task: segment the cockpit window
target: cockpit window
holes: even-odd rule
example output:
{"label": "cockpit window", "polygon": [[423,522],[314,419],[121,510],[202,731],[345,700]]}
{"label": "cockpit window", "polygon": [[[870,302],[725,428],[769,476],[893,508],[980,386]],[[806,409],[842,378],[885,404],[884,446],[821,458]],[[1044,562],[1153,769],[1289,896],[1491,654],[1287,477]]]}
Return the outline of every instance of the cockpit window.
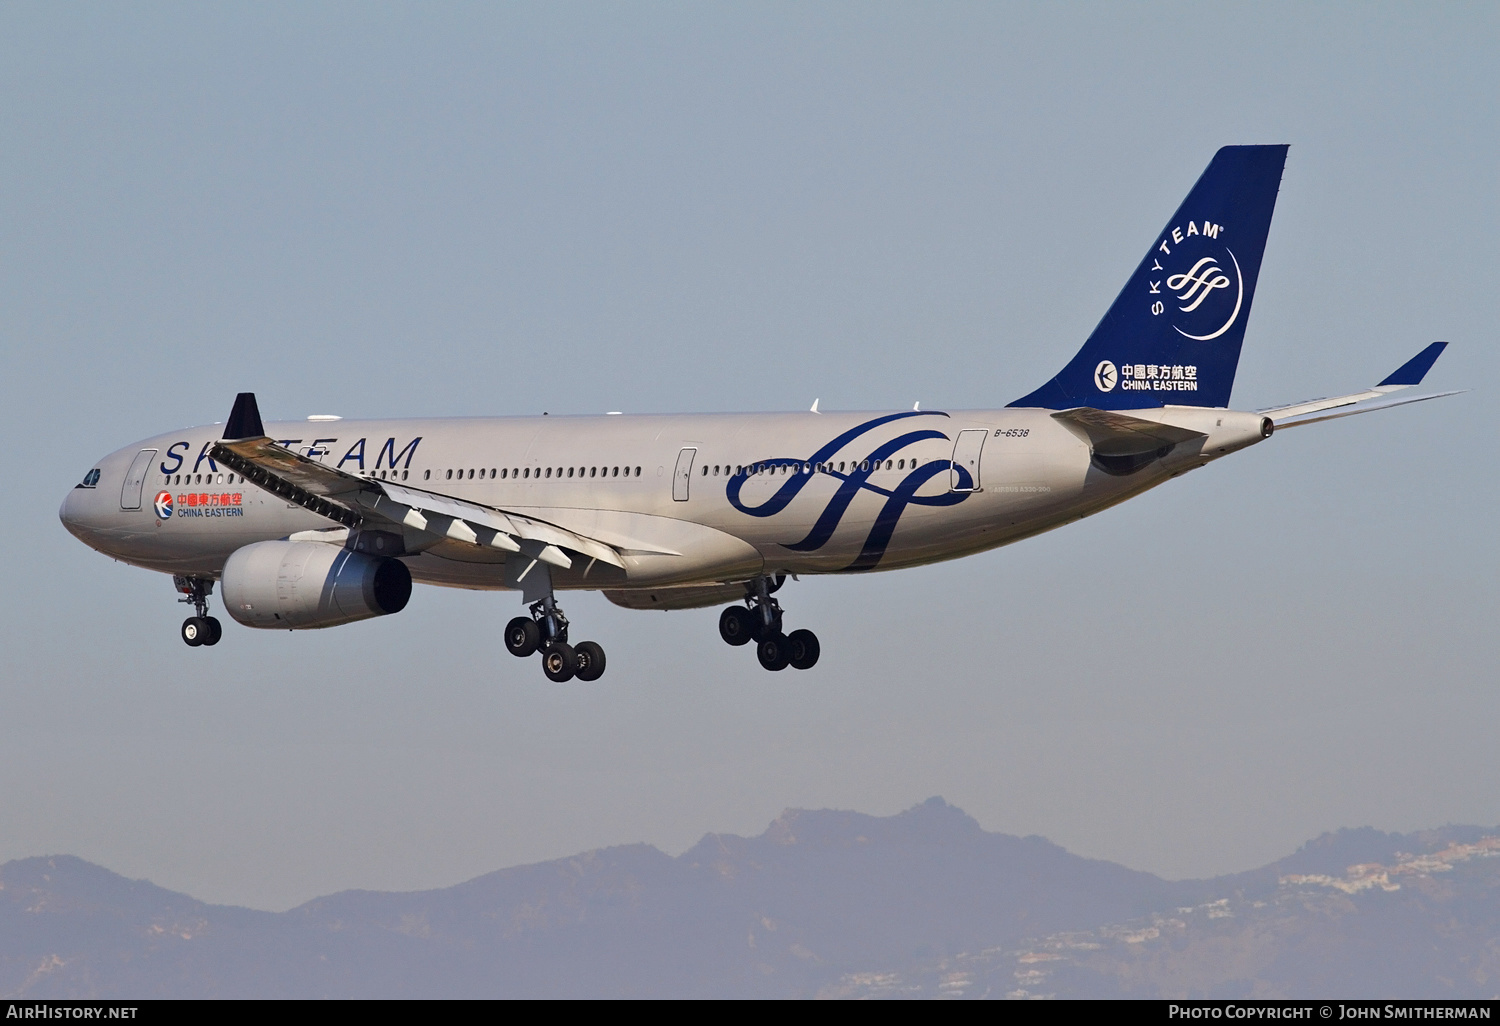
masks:
{"label": "cockpit window", "polygon": [[90,470],[84,477],[78,487],[91,488],[95,487],[99,482],[101,475],[101,471],[96,468]]}

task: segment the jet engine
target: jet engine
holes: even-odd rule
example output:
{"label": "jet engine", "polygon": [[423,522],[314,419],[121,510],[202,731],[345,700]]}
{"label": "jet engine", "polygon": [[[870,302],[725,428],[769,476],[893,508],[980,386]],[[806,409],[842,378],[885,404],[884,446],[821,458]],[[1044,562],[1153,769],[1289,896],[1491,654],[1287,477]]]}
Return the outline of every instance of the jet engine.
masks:
{"label": "jet engine", "polygon": [[401,611],[407,604],[413,587],[409,569],[398,559],[369,555],[321,542],[263,541],[242,547],[228,557],[222,575],[222,598],[229,615],[247,627],[271,629],[324,628]]}

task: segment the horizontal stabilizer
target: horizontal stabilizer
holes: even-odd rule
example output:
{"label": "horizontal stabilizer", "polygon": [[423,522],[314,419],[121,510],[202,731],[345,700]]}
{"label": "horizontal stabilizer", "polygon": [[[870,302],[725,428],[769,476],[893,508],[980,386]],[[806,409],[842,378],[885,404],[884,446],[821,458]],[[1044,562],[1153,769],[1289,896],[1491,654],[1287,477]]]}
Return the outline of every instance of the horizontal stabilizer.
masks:
{"label": "horizontal stabilizer", "polygon": [[1119,413],[1086,407],[1081,407],[1053,413],[1052,417],[1088,444],[1095,454],[1103,456],[1138,454],[1206,437],[1203,433]]}

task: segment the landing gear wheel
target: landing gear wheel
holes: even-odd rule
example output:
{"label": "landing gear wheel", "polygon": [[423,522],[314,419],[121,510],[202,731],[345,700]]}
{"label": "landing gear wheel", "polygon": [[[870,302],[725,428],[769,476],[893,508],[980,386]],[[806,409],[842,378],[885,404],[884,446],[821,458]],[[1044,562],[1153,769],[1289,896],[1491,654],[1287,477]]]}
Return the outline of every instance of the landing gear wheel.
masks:
{"label": "landing gear wheel", "polygon": [[790,664],[793,668],[801,670],[809,669],[817,663],[820,653],[820,646],[818,638],[812,631],[799,628],[786,637],[791,649]]}
{"label": "landing gear wheel", "polygon": [[755,624],[754,616],[750,610],[742,606],[730,606],[721,613],[719,628],[722,639],[731,646],[741,646],[752,640]]}
{"label": "landing gear wheel", "polygon": [[780,609],[774,611],[772,620],[768,625],[762,621],[757,611],[751,612],[753,628],[752,635],[757,642],[771,637],[782,636],[782,615]]}
{"label": "landing gear wheel", "polygon": [[792,657],[792,647],[788,638],[778,632],[764,637],[758,642],[757,655],[762,666],[769,671],[780,671],[788,666]]}
{"label": "landing gear wheel", "polygon": [[597,680],[604,672],[606,664],[605,653],[601,646],[591,641],[584,641],[574,648],[574,654],[576,667],[575,674],[579,680],[589,682]]}
{"label": "landing gear wheel", "polygon": [[572,647],[566,643],[558,642],[542,653],[542,664],[544,673],[552,682],[563,683],[573,678],[577,670],[577,657]]}
{"label": "landing gear wheel", "polygon": [[212,646],[217,644],[222,638],[222,625],[216,618],[211,616],[203,618],[203,622],[207,625],[207,636],[203,639],[202,644],[206,646]]}
{"label": "landing gear wheel", "polygon": [[538,650],[540,639],[540,631],[536,621],[528,617],[516,617],[507,624],[504,635],[505,646],[512,655],[523,658],[532,655]]}
{"label": "landing gear wheel", "polygon": [[182,640],[191,647],[202,646],[210,635],[210,629],[205,622],[207,618],[194,616],[183,621],[181,628]]}

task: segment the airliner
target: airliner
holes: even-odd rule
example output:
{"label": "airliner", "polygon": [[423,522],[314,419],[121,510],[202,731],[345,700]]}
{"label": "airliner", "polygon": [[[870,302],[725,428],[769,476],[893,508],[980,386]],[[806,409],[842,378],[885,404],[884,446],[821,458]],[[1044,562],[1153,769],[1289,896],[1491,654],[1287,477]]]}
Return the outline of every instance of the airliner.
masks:
{"label": "airliner", "polygon": [[820,641],[809,628],[787,629],[778,594],[787,578],[890,570],[948,560],[1010,544],[1094,514],[1292,427],[1447,395],[1399,393],[1421,382],[1447,344],[1435,341],[1372,388],[1253,412],[1228,407],[1287,151],[1283,144],[1219,149],[1078,353],[1053,379],[1002,408],[982,410],[809,411],[745,414],[530,416],[431,419],[263,421],[254,394],[239,393],[225,423],[173,431],[129,445],[101,459],[65,497],[60,520],[78,540],[118,560],[169,575],[194,614],[181,623],[181,638],[190,646],[216,646],[223,629],[208,607],[216,586],[227,614],[245,627],[290,630],[324,628],[403,611],[416,583],[519,593],[526,611],[505,626],[504,646],[517,657],[537,656],[550,681],[599,680],[606,654],[595,641],[572,642],[558,593],[594,589],[627,609],[677,610],[722,605],[719,633],[733,647],[751,643],[766,670],[809,669],[820,660]]}

